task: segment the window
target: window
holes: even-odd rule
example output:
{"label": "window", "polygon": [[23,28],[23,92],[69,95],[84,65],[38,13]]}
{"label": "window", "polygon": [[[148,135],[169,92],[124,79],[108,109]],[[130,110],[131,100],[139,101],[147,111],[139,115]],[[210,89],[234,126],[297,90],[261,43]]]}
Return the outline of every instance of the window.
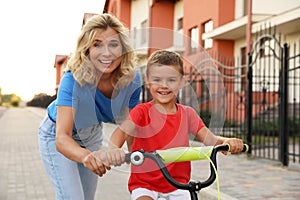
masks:
{"label": "window", "polygon": [[178,19],[177,22],[177,29],[178,31],[182,29],[183,27],[183,18],[182,17]]}
{"label": "window", "polygon": [[141,44],[143,44],[147,42],[147,20],[144,20],[141,24],[141,30],[142,28],[141,35]]}
{"label": "window", "polygon": [[241,74],[242,78],[241,79],[241,87],[242,91],[246,91],[247,89],[247,75],[248,67],[246,67],[247,65],[246,60],[247,62],[247,58],[246,47],[242,47],[240,51],[241,53],[241,67],[242,65]]}
{"label": "window", "polygon": [[193,53],[197,51],[199,43],[199,31],[198,27],[193,27],[195,28],[190,29],[190,53]]}
{"label": "window", "polygon": [[274,45],[274,39],[273,41],[269,38],[263,38],[260,42],[260,57],[266,57],[271,56],[273,55]]}
{"label": "window", "polygon": [[[203,24],[203,33],[205,33],[209,32],[213,30],[213,21],[211,20]],[[213,44],[213,40],[209,38],[210,39],[204,39],[203,42],[203,46],[205,49],[212,48]]]}
{"label": "window", "polygon": [[248,14],[248,1],[247,0],[243,0],[243,16],[249,15]]}
{"label": "window", "polygon": [[184,42],[183,25],[183,18],[181,17],[176,20],[176,31],[174,31],[173,38],[173,45],[176,47],[183,47],[184,49]]}

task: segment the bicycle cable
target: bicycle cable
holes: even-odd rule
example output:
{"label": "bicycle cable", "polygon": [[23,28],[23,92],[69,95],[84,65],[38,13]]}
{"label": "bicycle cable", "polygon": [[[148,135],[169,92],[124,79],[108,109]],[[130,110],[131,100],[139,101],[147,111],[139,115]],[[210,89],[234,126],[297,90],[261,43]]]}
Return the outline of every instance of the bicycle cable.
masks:
{"label": "bicycle cable", "polygon": [[220,186],[218,174],[217,170],[213,162],[209,156],[205,154],[206,158],[208,159],[212,166],[214,170],[216,177],[217,192],[217,194],[218,200],[220,200]]}

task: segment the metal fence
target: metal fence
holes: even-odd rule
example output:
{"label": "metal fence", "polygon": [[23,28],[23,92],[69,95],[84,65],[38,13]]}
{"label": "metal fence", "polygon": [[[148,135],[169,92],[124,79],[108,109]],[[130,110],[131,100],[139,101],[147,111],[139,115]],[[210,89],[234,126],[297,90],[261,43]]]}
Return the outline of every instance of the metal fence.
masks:
{"label": "metal fence", "polygon": [[300,40],[297,46],[296,44],[289,46],[286,43],[284,46],[284,68],[282,74],[283,78],[282,83],[282,105],[281,114],[283,118],[281,137],[282,142],[281,143],[282,148],[281,153],[281,160],[284,165],[288,165],[289,161],[296,162],[300,163],[300,148],[299,150],[300,142],[300,80]]}

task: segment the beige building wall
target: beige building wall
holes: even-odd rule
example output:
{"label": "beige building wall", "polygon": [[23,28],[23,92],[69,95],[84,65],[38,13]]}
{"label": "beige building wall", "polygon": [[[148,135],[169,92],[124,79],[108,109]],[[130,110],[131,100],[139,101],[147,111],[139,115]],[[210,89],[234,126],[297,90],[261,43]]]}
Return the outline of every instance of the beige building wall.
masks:
{"label": "beige building wall", "polygon": [[137,53],[138,57],[138,66],[143,65],[146,61],[147,52],[148,48],[149,34],[148,30],[149,24],[149,1],[147,0],[136,0],[131,2],[131,31],[132,39],[134,48]]}
{"label": "beige building wall", "polygon": [[300,1],[298,0],[252,0],[252,9],[254,14],[265,14],[276,15],[276,14],[284,12],[300,6]]}

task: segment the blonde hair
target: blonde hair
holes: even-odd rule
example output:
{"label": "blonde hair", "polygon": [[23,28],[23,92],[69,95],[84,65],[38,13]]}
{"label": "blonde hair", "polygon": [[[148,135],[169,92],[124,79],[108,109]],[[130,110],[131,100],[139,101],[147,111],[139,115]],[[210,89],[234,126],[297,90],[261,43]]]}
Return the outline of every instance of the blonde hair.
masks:
{"label": "blonde hair", "polygon": [[122,46],[122,60],[120,65],[112,74],[112,84],[116,87],[123,87],[127,85],[131,82],[135,75],[133,68],[135,56],[133,49],[130,44],[129,36],[128,35],[128,31],[124,25],[115,17],[109,14],[108,13],[92,16],[83,27],[77,41],[77,45],[75,50],[68,61],[67,70],[73,71],[72,72],[75,80],[82,86],[86,84],[91,84],[97,86],[100,77],[100,73],[93,65],[90,61],[88,56],[90,47],[94,40],[96,29],[100,29],[105,30],[109,27],[116,31],[119,35]]}

